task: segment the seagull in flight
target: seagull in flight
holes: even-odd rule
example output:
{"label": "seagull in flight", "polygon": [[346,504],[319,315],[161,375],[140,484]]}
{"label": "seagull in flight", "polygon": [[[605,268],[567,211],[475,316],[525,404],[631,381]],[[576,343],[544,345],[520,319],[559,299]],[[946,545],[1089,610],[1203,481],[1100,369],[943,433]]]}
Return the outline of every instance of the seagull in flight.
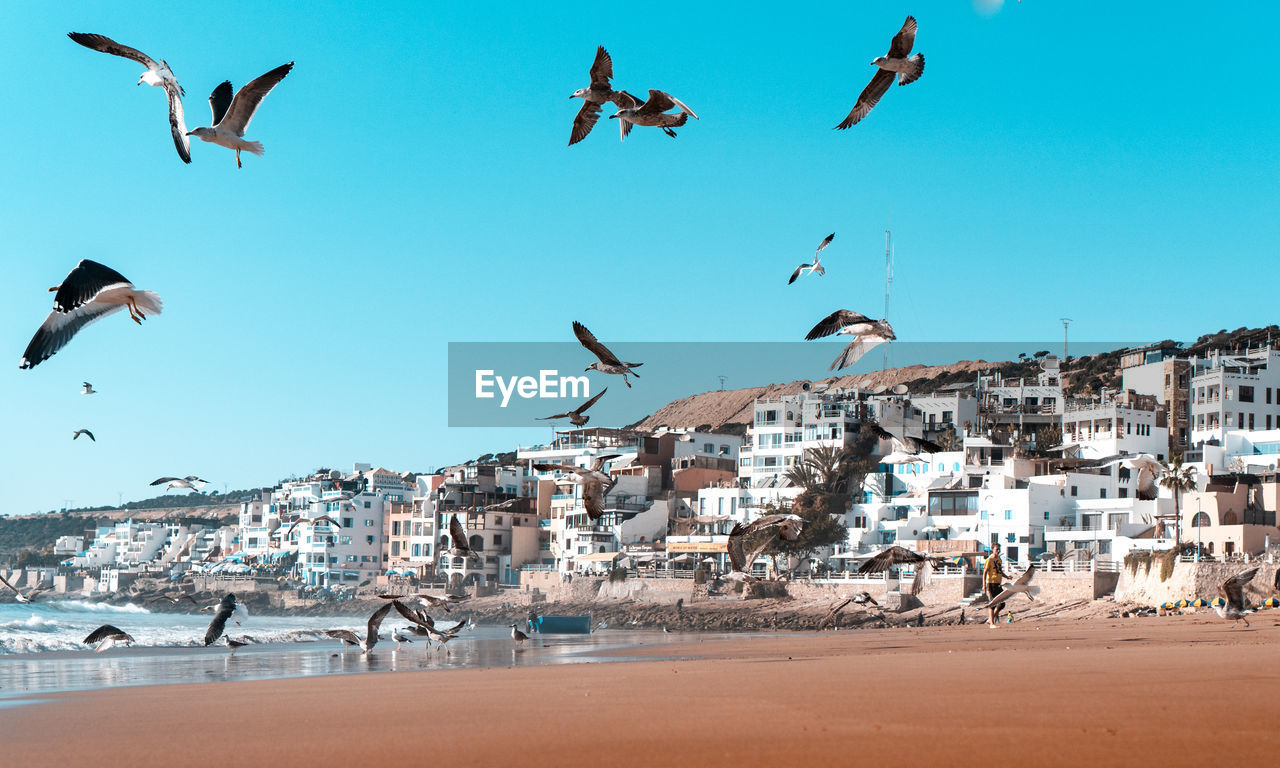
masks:
{"label": "seagull in flight", "polygon": [[726,549],[730,563],[730,572],[726,578],[735,581],[741,581],[754,580],[749,571],[755,561],[773,541],[772,537],[767,539],[748,554],[745,550],[745,544],[744,540],[748,529],[740,523],[736,523],[729,532]]}
{"label": "seagull in flight", "polygon": [[835,236],[835,232],[825,237],[817,248],[811,264],[807,263],[799,265],[792,274],[788,282],[789,285],[795,282],[798,277],[806,270],[819,275],[825,275],[825,270],[820,263],[819,254],[831,243]]}
{"label": "seagull in flight", "polygon": [[450,555],[480,561],[479,555],[470,548],[464,526],[459,520],[457,514],[453,514],[449,526],[449,537],[451,542]]}
{"label": "seagull in flight", "polygon": [[611,56],[603,47],[599,46],[589,72],[591,84],[586,88],[579,88],[569,98],[582,98],[584,102],[574,119],[569,146],[578,143],[588,135],[598,120],[603,103],[613,102],[620,107],[624,106],[621,92],[612,90],[611,80],[613,76]]}
{"label": "seagull in flight", "polygon": [[217,640],[223,634],[227,622],[238,607],[237,601],[234,593],[228,593],[221,600],[216,607],[213,618],[210,623],[203,638],[203,644],[207,647]]}
{"label": "seagull in flight", "polygon": [[1249,627],[1243,589],[1255,576],[1260,568],[1253,566],[1225,580],[1219,587],[1219,595],[1225,600],[1225,605],[1215,605],[1214,609],[1221,618],[1233,620],[1235,622],[1244,621],[1245,626]]}
{"label": "seagull in flight", "polygon": [[73,435],[73,440],[77,439],[82,435],[87,436],[91,441],[96,442],[96,438],[94,436],[92,432],[86,429],[77,429]]}
{"label": "seagull in flight", "polygon": [[90,395],[95,394],[98,392],[92,387],[91,383],[86,381],[87,382],[83,382],[83,388],[81,394],[86,395]]}
{"label": "seagull in flight", "polygon": [[879,604],[867,591],[863,591],[855,596],[845,598],[832,607],[826,615],[821,621],[817,629],[820,631],[833,626],[840,613],[850,604],[869,605],[879,606]]}
{"label": "seagull in flight", "polygon": [[623,362],[606,347],[581,323],[573,321],[573,330],[576,337],[585,348],[597,357],[598,361],[590,364],[584,371],[595,370],[608,374],[622,375],[625,386],[631,387],[626,375],[639,376],[631,369],[641,366],[642,363]]}
{"label": "seagull in flight", "polygon": [[[620,121],[620,136],[624,141],[632,125],[658,127],[669,136],[677,137],[673,128],[683,126],[691,115],[695,119],[699,119],[696,114],[678,99],[663,91],[649,89],[649,99],[643,102],[624,90],[614,101],[619,107],[619,111],[609,117]],[[672,114],[667,111],[677,107],[680,112]]]}
{"label": "seagull in flight", "polygon": [[187,135],[234,150],[236,154],[237,167],[241,168],[240,152],[245,151],[261,156],[265,152],[261,142],[243,140],[243,136],[265,96],[291,71],[294,63],[289,62],[251,81],[234,94],[230,81],[224,81],[215,88],[209,98],[212,114],[212,126],[192,129]]}
{"label": "seagull in flight", "polygon": [[31,603],[36,595],[47,590],[39,589],[34,589],[25,594],[6,579],[0,573],[0,584],[15,592],[15,600],[19,603],[27,604]]}
{"label": "seagull in flight", "polygon": [[136,82],[164,88],[168,100],[169,122],[174,143],[179,156],[184,163],[191,163],[189,139],[187,135],[181,99],[185,94],[168,64],[162,60],[158,62],[135,48],[123,45],[103,35],[71,32],[67,35],[71,40],[90,49],[136,61],[147,69]]}
{"label": "seagull in flight", "polygon": [[945,564],[945,558],[937,557],[920,553],[897,545],[893,545],[867,560],[857,571],[862,574],[882,572],[888,570],[891,566],[905,564],[917,565],[923,563],[930,563],[936,565]]}
{"label": "seagull in flight", "polygon": [[1132,456],[1115,455],[1096,460],[1079,466],[1083,468],[1107,468],[1117,465],[1137,472],[1136,483],[1136,497],[1140,500],[1155,500],[1158,495],[1158,489],[1157,480],[1164,470],[1163,465],[1150,454],[1144,453]]}
{"label": "seagull in flight", "polygon": [[38,329],[25,350],[19,368],[30,369],[59,351],[84,327],[126,307],[132,319],[140,325],[147,314],[156,315],[162,312],[161,298],[154,292],[137,290],[132,283],[115,270],[85,258],[77,264],[60,285],[48,289],[55,293],[53,310]]}
{"label": "seagull in flight", "polygon": [[885,320],[873,320],[859,313],[842,309],[834,312],[815,325],[806,336],[806,340],[813,340],[837,333],[854,338],[832,363],[829,370],[839,370],[854,364],[868,351],[878,345],[896,339],[891,325]]}
{"label": "seagull in flight", "polygon": [[921,76],[925,64],[923,55],[918,53],[908,58],[917,32],[917,23],[914,17],[908,16],[899,32],[894,36],[888,54],[875,59],[870,63],[879,68],[860,96],[848,116],[835,128],[843,130],[855,125],[869,113],[888,90],[896,76],[900,86],[913,82]]}
{"label": "seagull in flight", "polygon": [[536,420],[552,420],[566,418],[575,426],[582,426],[588,423],[590,417],[585,415],[584,412],[596,403],[607,391],[607,386],[605,389],[576,408],[568,412],[558,414],[546,417],[540,417]]}
{"label": "seagull in flight", "polygon": [[338,529],[342,527],[339,521],[328,515],[322,515],[315,518],[302,518],[292,523],[283,538],[288,539],[296,528],[303,523],[310,523],[314,528],[322,522],[326,521]]}
{"label": "seagull in flight", "polygon": [[96,644],[95,652],[102,652],[118,644],[132,644],[136,641],[131,635],[110,624],[104,624],[89,634],[84,640],[84,644]]}
{"label": "seagull in flight", "polygon": [[193,605],[199,607],[199,603],[189,594],[181,594],[176,596],[162,595],[148,599],[146,602],[150,603],[164,601],[168,602],[173,605],[176,605],[184,600],[189,602]]}
{"label": "seagull in flight", "polygon": [[552,472],[556,471],[566,473],[565,477],[557,478],[558,481],[582,485],[583,504],[590,520],[595,520],[603,515],[605,495],[611,490],[616,481],[607,473],[603,472],[605,462],[620,457],[619,453],[596,456],[591,467],[587,468],[573,465],[538,463],[532,465],[535,470],[542,472]]}
{"label": "seagull in flight", "polygon": [[908,463],[925,460],[920,458],[920,454],[925,453],[931,454],[941,452],[945,449],[939,444],[922,438],[917,438],[903,434],[897,434],[885,429],[875,422],[865,421],[863,425],[873,431],[878,438],[891,440],[892,452],[883,459],[880,463]]}
{"label": "seagull in flight", "polygon": [[149,485],[156,486],[166,483],[168,483],[165,489],[166,492],[175,488],[183,488],[198,492],[201,489],[207,484],[207,481],[203,480],[194,475],[183,478],[165,476],[151,482]]}
{"label": "seagull in flight", "polygon": [[1018,593],[1026,595],[1028,599],[1035,602],[1035,595],[1041,591],[1039,587],[1029,586],[1036,571],[1036,566],[1033,562],[1026,572],[1009,584],[998,594],[989,600],[989,604],[995,606],[1001,605]]}
{"label": "seagull in flight", "polygon": [[366,637],[363,641],[352,631],[343,629],[335,630],[328,630],[324,633],[349,645],[359,646],[365,654],[369,653],[374,648],[378,641],[378,634],[381,623],[392,608],[395,601],[382,606],[375,611],[368,620]]}

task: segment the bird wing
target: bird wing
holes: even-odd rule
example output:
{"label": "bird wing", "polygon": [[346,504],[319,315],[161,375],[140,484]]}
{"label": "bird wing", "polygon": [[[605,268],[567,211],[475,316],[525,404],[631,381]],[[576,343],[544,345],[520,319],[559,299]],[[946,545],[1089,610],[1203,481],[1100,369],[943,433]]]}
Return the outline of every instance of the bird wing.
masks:
{"label": "bird wing", "polygon": [[821,630],[826,628],[832,624],[838,616],[841,611],[853,601],[852,597],[845,599],[833,606],[819,624],[818,629]]}
{"label": "bird wing", "polygon": [[9,589],[16,593],[20,595],[22,594],[20,590],[5,579],[1,573],[0,575],[0,584],[2,584]]}
{"label": "bird wing", "polygon": [[181,479],[179,478],[166,476],[156,479],[148,485],[155,486],[160,485],[166,483],[176,481]]}
{"label": "bird wing", "polygon": [[910,595],[917,596],[924,587],[931,584],[931,580],[933,568],[933,561],[926,559],[917,566],[910,589]]}
{"label": "bird wing", "polygon": [[1251,581],[1259,569],[1256,566],[1245,570],[1224,581],[1219,589],[1219,593],[1226,601],[1229,607],[1239,610],[1243,610],[1245,606],[1243,591],[1244,586]]}
{"label": "bird wing", "polygon": [[223,80],[211,93],[208,100],[211,108],[212,116],[211,125],[216,125],[220,123],[225,115],[234,97],[233,87],[229,80]]}
{"label": "bird wing", "polygon": [[466,550],[469,548],[465,529],[455,513],[450,520],[449,533],[452,543],[453,548],[459,550]]}
{"label": "bird wing", "polygon": [[815,250],[815,256],[827,247],[833,240],[836,234],[833,232],[825,238]]}
{"label": "bird wing", "polygon": [[378,637],[378,632],[381,624],[386,616],[398,601],[393,601],[380,607],[370,616],[367,626],[366,646],[369,650],[376,644]]}
{"label": "bird wing", "polygon": [[933,561],[937,559],[902,547],[894,545],[879,553],[865,562],[859,569],[859,573],[883,572],[893,565],[912,563],[919,563],[926,560]]}
{"label": "bird wing", "polygon": [[696,119],[701,119],[690,108],[677,98],[667,93],[667,97],[683,112]]}
{"label": "bird wing", "polygon": [[594,60],[589,72],[592,90],[611,90],[611,81],[613,74],[611,57],[603,46],[599,46]]}
{"label": "bird wing", "polygon": [[19,369],[29,369],[42,362],[58,352],[84,327],[124,308],[121,304],[91,303],[67,312],[56,310],[50,313],[35,333],[24,351]]}
{"label": "bird wing", "polygon": [[335,519],[327,515],[322,515],[312,520],[313,527],[317,523],[323,520],[327,521],[336,527],[341,528],[341,524]]}
{"label": "bird wing", "polygon": [[168,100],[168,111],[170,127],[176,150],[184,163],[191,163],[190,142],[185,124],[184,111],[181,99],[182,95],[178,85],[166,80],[164,86]]}
{"label": "bird wing", "polygon": [[840,130],[844,130],[856,124],[872,110],[891,85],[895,76],[892,71],[878,68],[876,73],[860,95],[855,105],[843,122],[835,127]]}
{"label": "bird wing", "polygon": [[434,628],[434,622],[428,615],[421,611],[414,610],[405,604],[398,600],[393,599],[389,605],[393,607],[404,618],[412,623],[425,629]]}
{"label": "bird wing", "polygon": [[582,481],[582,487],[583,503],[589,518],[594,521],[604,514],[605,500],[605,484],[599,477],[589,476]]}
{"label": "bird wing", "polygon": [[889,58],[905,58],[912,49],[918,26],[916,19],[912,16],[908,16],[899,32],[893,38],[888,54]]}
{"label": "bird wing", "polygon": [[361,642],[358,636],[352,631],[344,629],[337,629],[333,630],[325,630],[324,634],[332,638],[354,645],[360,645]]}
{"label": "bird wing", "polygon": [[108,624],[104,624],[91,632],[83,641],[86,644],[95,644],[108,637],[113,636],[121,636],[128,637],[131,642],[132,638],[127,633],[112,625]]}
{"label": "bird wing", "polygon": [[134,60],[148,69],[153,71],[158,70],[157,62],[137,49],[123,45],[103,35],[71,32],[68,37],[75,42],[90,49]]}
{"label": "bird wing", "polygon": [[568,418],[573,415],[574,412],[567,412],[553,415],[546,417],[537,417],[536,420],[553,420],[557,419]]}
{"label": "bird wing", "polygon": [[837,370],[845,368],[854,364],[871,349],[888,340],[878,335],[856,337],[847,345],[832,363],[829,370]]}
{"label": "bird wing", "polygon": [[676,106],[676,102],[668,93],[653,89],[649,89],[649,97],[639,109],[637,114],[648,115],[658,115]]}
{"label": "bird wing", "polygon": [[546,463],[532,463],[533,469],[541,472],[560,471],[575,474],[581,472],[582,468],[570,465]]}
{"label": "bird wing", "polygon": [[54,299],[54,310],[61,312],[70,312],[91,302],[104,290],[109,288],[124,287],[133,288],[132,283],[118,272],[100,263],[84,258],[69,273],[58,287]]}
{"label": "bird wing", "polygon": [[204,645],[209,646],[221,636],[225,628],[226,623],[234,611],[236,606],[234,594],[228,594],[221,600],[213,618],[210,623],[204,636]]}
{"label": "bird wing", "polygon": [[583,413],[596,403],[607,391],[607,386],[605,389],[582,404],[571,412],[580,415]]}
{"label": "bird wing", "polygon": [[624,90],[612,94],[610,99],[619,109],[633,109],[637,108],[643,104],[641,100]]}
{"label": "bird wing", "polygon": [[800,275],[803,270],[812,266],[811,264],[805,263],[798,266],[794,271],[790,277],[788,281],[788,285],[792,284]]}
{"label": "bird wing", "polygon": [[583,140],[590,132],[598,120],[602,109],[601,104],[585,100],[574,119],[569,145],[571,146]]}
{"label": "bird wing", "polygon": [[858,323],[873,323],[871,319],[857,312],[841,309],[832,313],[815,325],[806,336],[805,340],[813,340],[831,335],[848,326]]}
{"label": "bird wing", "polygon": [[604,464],[607,462],[620,457],[620,454],[606,454],[597,456],[593,461],[591,468],[592,472],[603,473]]}
{"label": "bird wing", "polygon": [[748,535],[770,527],[782,526],[788,523],[802,522],[802,520],[798,515],[780,513],[767,515],[758,518],[744,527],[743,534]]}
{"label": "bird wing", "polygon": [[236,93],[222,118],[218,124],[232,131],[238,136],[243,136],[263,99],[291,70],[295,63],[289,62],[268,72],[249,82]]}
{"label": "bird wing", "polygon": [[606,347],[581,323],[574,321],[573,326],[574,334],[582,345],[591,352],[602,362],[608,365],[621,366],[621,361]]}
{"label": "bird wing", "polygon": [[746,559],[744,551],[744,539],[746,532],[743,526],[739,523],[735,523],[729,534],[726,548],[732,571],[737,572],[745,572],[746,566]]}
{"label": "bird wing", "polygon": [[1030,583],[1036,571],[1036,564],[1032,563],[1024,574],[1023,574],[1015,580],[1015,584],[1024,586]]}

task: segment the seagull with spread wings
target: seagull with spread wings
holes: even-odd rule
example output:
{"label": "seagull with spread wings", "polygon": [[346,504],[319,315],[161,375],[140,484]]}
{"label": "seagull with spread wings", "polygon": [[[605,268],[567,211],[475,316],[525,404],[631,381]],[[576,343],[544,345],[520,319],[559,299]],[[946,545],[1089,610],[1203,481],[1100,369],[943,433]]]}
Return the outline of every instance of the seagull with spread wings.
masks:
{"label": "seagull with spread wings", "polygon": [[814,326],[806,336],[806,340],[813,340],[836,334],[849,336],[853,339],[842,351],[832,363],[829,370],[838,370],[853,365],[868,351],[877,345],[897,339],[890,324],[884,320],[873,320],[859,313],[841,309],[832,313]]}
{"label": "seagull with spread wings", "polygon": [[1164,470],[1164,466],[1153,456],[1149,454],[1143,453],[1134,456],[1114,455],[1095,460],[1079,465],[1078,468],[1108,468],[1118,465],[1126,469],[1137,472],[1135,495],[1138,500],[1155,500],[1158,495],[1158,479]]}
{"label": "seagull with spread wings", "polygon": [[214,615],[207,629],[203,639],[203,644],[207,647],[217,640],[223,634],[227,622],[236,611],[238,604],[234,593],[228,593],[223,597],[214,610]]}
{"label": "seagull with spread wings", "polygon": [[913,16],[908,16],[899,32],[894,36],[888,54],[875,59],[870,63],[879,68],[860,96],[848,116],[835,128],[843,130],[855,125],[869,113],[888,90],[896,76],[900,86],[913,82],[921,76],[925,64],[923,55],[918,53],[908,58],[917,32],[917,23]]}
{"label": "seagull with spread wings", "polygon": [[1021,593],[1034,603],[1036,595],[1041,591],[1039,587],[1031,586],[1030,583],[1036,571],[1037,566],[1033,563],[1028,568],[1026,572],[1010,583],[997,595],[989,600],[989,605],[998,606],[1006,602],[1016,594]]}
{"label": "seagull with spread wings", "polygon": [[26,604],[31,603],[33,598],[40,593],[48,590],[37,589],[33,589],[24,594],[21,590],[4,578],[3,574],[0,574],[0,584],[14,592],[16,602]]}
{"label": "seagull with spread wings", "polygon": [[788,281],[789,285],[795,282],[798,277],[806,270],[819,275],[824,275],[825,271],[820,262],[819,254],[831,243],[835,236],[835,233],[831,233],[820,243],[815,252],[812,263],[804,263],[797,267]]}
{"label": "seagull with spread wings", "polygon": [[131,635],[110,624],[104,624],[96,629],[87,636],[83,642],[90,645],[96,644],[95,652],[102,652],[118,644],[132,644],[136,641]]}
{"label": "seagull with spread wings", "polygon": [[146,602],[151,603],[163,601],[176,605],[184,600],[189,602],[198,608],[199,604],[190,594],[180,594],[175,596],[166,595],[162,595],[150,598]]}
{"label": "seagull with spread wings", "polygon": [[619,453],[596,456],[590,468],[572,465],[541,463],[533,463],[532,468],[541,472],[563,472],[564,476],[556,478],[557,483],[562,482],[582,485],[583,504],[590,520],[596,520],[604,514],[605,496],[616,482],[613,477],[604,471],[604,463],[619,457]]}
{"label": "seagull with spread wings", "polygon": [[283,538],[288,539],[296,528],[303,523],[307,523],[311,524],[313,528],[326,521],[330,524],[339,529],[342,527],[339,521],[327,515],[321,515],[315,518],[302,518],[292,523]]}
{"label": "seagull with spread wings", "polygon": [[1257,574],[1259,567],[1253,566],[1223,581],[1219,588],[1219,594],[1224,600],[1225,605],[1213,605],[1214,609],[1220,617],[1238,622],[1244,621],[1245,627],[1249,626],[1246,603],[1243,592],[1244,588]]}
{"label": "seagull with spread wings", "polygon": [[212,114],[212,126],[194,128],[186,134],[234,150],[236,154],[237,168],[241,167],[240,152],[246,151],[259,156],[265,154],[261,142],[243,140],[243,136],[265,96],[291,71],[295,63],[289,62],[251,81],[234,94],[230,81],[224,81],[215,88],[209,98]]}
{"label": "seagull with spread wings", "polygon": [[[620,110],[609,117],[620,121],[620,136],[624,141],[632,125],[658,127],[669,136],[677,137],[673,128],[683,126],[691,115],[695,120],[700,118],[682,102],[673,96],[660,90],[649,89],[649,99],[643,102],[624,90],[614,100]],[[681,110],[674,114],[667,111],[674,108]]]}
{"label": "seagull with spread wings", "polygon": [[91,441],[96,442],[96,439],[93,434],[90,430],[81,428],[76,430],[73,434],[73,440],[77,439],[82,435],[87,436]]}
{"label": "seagull with spread wings", "polygon": [[161,314],[162,302],[155,292],[137,290],[131,282],[114,270],[91,260],[85,259],[80,261],[60,284],[48,290],[55,293],[53,310],[38,329],[25,350],[19,368],[30,369],[57,353],[84,327],[122,309],[128,308],[131,318],[140,325],[148,314]]}
{"label": "seagull with spread wings", "polygon": [[745,539],[748,532],[748,526],[744,526],[740,523],[736,523],[729,532],[726,548],[730,565],[730,573],[725,577],[734,581],[747,581],[756,579],[750,573],[753,563],[775,539],[771,537],[767,538],[748,554],[745,550]]}
{"label": "seagull with spread wings", "polygon": [[162,60],[158,62],[135,48],[123,45],[103,35],[71,32],[67,35],[72,41],[93,50],[133,60],[147,68],[136,84],[145,84],[163,88],[167,96],[169,121],[172,137],[180,159],[185,163],[191,163],[189,140],[187,136],[181,99],[185,94],[168,64]]}
{"label": "seagull with spread wings", "polygon": [[330,637],[341,640],[345,644],[360,647],[363,652],[367,654],[374,648],[378,641],[378,632],[385,617],[393,607],[395,600],[378,608],[368,619],[366,636],[363,641],[352,631],[343,629],[327,630],[323,633]]}
{"label": "seagull with spread wings", "polygon": [[631,386],[627,378],[628,374],[638,377],[633,369],[642,365],[642,363],[623,362],[606,347],[581,323],[573,321],[573,332],[581,344],[585,348],[597,357],[598,361],[590,364],[584,371],[595,370],[608,374],[622,375],[625,384],[629,389]]}
{"label": "seagull with spread wings", "polygon": [[195,476],[189,476],[182,478],[167,476],[152,481],[149,485],[157,486],[168,482],[164,492],[177,488],[191,490],[198,492],[207,482]]}
{"label": "seagull with spread wings", "polygon": [[86,381],[87,382],[83,382],[83,386],[81,394],[88,395],[96,394],[97,392],[93,387],[91,383]]}
{"label": "seagull with spread wings", "polygon": [[451,546],[448,552],[455,557],[462,557],[480,562],[480,556],[470,548],[465,528],[458,518],[458,514],[453,514],[449,526],[449,535]]}
{"label": "seagull with spread wings", "polygon": [[817,629],[820,631],[833,626],[839,615],[849,604],[870,605],[878,606],[879,604],[868,592],[862,591],[857,595],[843,599],[832,607],[820,622]]}
{"label": "seagull with spread wings", "polygon": [[566,418],[575,426],[582,426],[588,423],[590,417],[586,416],[584,412],[596,403],[607,391],[607,386],[606,388],[571,411],[546,417],[540,417],[536,420],[552,420]]}
{"label": "seagull with spread wings", "polygon": [[611,57],[603,46],[599,46],[589,72],[591,84],[586,88],[579,88],[569,98],[582,98],[584,102],[574,119],[569,146],[578,143],[588,135],[598,120],[603,104],[613,102],[620,107],[626,103],[620,100],[621,93],[612,89],[611,81],[613,74]]}
{"label": "seagull with spread wings", "polygon": [[928,562],[936,565],[945,564],[946,558],[928,555],[901,547],[894,544],[870,558],[859,567],[858,572],[863,574],[883,572],[896,565],[917,565]]}

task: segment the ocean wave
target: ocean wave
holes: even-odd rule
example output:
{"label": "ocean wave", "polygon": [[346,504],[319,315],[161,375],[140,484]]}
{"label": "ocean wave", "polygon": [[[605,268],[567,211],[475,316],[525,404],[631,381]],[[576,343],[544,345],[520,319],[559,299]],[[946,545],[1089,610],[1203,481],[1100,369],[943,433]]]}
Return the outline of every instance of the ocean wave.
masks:
{"label": "ocean wave", "polygon": [[0,623],[0,630],[8,630],[32,632],[55,632],[61,629],[62,625],[56,620],[50,620],[34,614],[26,619],[18,619]]}
{"label": "ocean wave", "polygon": [[136,614],[151,614],[150,610],[143,606],[132,603],[117,605],[77,599],[70,600],[53,600],[41,604],[52,609],[73,612],[90,613],[88,612],[107,613]]}

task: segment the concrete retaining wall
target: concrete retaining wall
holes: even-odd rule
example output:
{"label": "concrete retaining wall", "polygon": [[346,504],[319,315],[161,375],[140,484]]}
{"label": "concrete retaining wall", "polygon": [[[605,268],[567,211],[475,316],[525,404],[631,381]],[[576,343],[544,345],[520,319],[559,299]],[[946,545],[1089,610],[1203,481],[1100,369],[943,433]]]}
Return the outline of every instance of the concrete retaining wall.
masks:
{"label": "concrete retaining wall", "polygon": [[1191,563],[1177,562],[1167,581],[1160,581],[1160,562],[1153,562],[1149,573],[1141,564],[1134,574],[1122,564],[1116,591],[1117,599],[1153,606],[1168,601],[1203,599],[1210,600],[1217,596],[1220,584],[1226,579],[1250,567],[1259,566],[1259,571],[1246,590],[1246,597],[1254,606],[1274,593],[1274,581],[1277,564],[1257,561],[1248,564],[1211,562]]}

